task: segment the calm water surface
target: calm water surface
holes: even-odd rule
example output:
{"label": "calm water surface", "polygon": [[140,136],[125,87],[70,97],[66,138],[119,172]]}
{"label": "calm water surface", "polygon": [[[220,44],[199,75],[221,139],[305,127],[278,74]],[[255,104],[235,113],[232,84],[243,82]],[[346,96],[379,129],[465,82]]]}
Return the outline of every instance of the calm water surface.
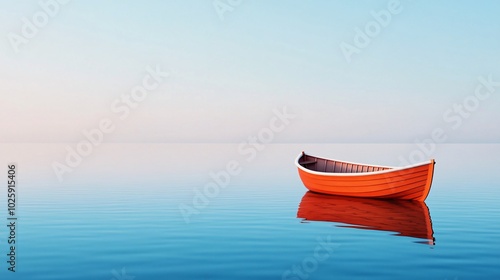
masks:
{"label": "calm water surface", "polygon": [[[2,167],[0,171],[6,177],[8,161],[19,164],[18,183],[19,187],[16,273],[7,272],[7,233],[5,225],[1,231],[0,250],[3,256],[0,268],[0,279],[301,279],[500,279],[500,145],[439,145],[433,155],[437,162],[433,186],[426,203],[373,201],[319,196],[306,192],[292,162],[301,150],[327,157],[384,165],[400,165],[400,157],[407,157],[416,147],[411,144],[345,144],[283,144],[269,145],[252,159],[238,153],[237,144],[104,144],[98,147],[71,172],[64,174],[62,183],[58,181],[51,167],[53,161],[64,162],[66,144],[1,144],[0,149]],[[0,218],[6,225],[6,191],[2,191]],[[237,175],[223,176],[229,162]],[[215,177],[219,182],[225,188],[214,188]]]}

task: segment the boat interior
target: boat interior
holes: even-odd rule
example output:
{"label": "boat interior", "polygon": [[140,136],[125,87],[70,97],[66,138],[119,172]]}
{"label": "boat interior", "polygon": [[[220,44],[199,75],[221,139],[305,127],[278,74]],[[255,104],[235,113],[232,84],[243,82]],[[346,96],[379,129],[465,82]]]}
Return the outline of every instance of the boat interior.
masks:
{"label": "boat interior", "polygon": [[361,164],[349,163],[344,162],[325,159],[303,154],[299,160],[299,164],[303,167],[310,170],[319,172],[334,173],[361,173],[381,171],[391,169],[386,167],[366,165]]}

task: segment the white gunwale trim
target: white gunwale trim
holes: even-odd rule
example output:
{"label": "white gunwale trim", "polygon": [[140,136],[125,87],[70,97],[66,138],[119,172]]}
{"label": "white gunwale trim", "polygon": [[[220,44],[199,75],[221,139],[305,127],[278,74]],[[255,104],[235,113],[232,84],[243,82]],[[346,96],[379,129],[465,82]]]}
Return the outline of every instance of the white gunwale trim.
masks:
{"label": "white gunwale trim", "polygon": [[[411,165],[400,167],[395,167],[375,165],[359,163],[350,162],[331,159],[314,156],[306,154],[300,153],[298,157],[296,158],[295,163],[298,168],[307,173],[324,176],[363,176],[380,174],[389,173],[426,165],[431,164],[435,161],[432,159],[428,161]],[[344,163],[376,167],[389,168],[388,170],[376,171],[369,172],[347,173],[340,173],[324,172],[314,171],[306,168],[300,165],[299,162],[300,159],[304,154],[310,156],[321,159],[339,162]]]}

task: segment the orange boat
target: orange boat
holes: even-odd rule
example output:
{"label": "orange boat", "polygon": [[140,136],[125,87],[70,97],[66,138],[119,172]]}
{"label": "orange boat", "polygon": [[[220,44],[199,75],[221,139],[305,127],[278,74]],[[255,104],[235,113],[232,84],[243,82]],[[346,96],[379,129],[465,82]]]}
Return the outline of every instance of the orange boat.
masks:
{"label": "orange boat", "polygon": [[428,207],[425,202],[402,200],[388,200],[335,196],[318,194],[311,192],[307,192],[303,197],[299,206],[297,217],[309,221],[318,221],[342,223],[350,225],[344,227],[360,229],[397,232],[399,236],[404,236],[422,239],[425,239],[425,244],[434,245],[434,241],[432,223]]}
{"label": "orange boat", "polygon": [[433,177],[435,160],[404,167],[394,167],[370,165],[327,159],[309,155],[303,152],[296,158],[296,164],[301,179],[307,189],[314,192],[335,195],[372,198],[400,199],[424,201],[428,195],[431,187]]}

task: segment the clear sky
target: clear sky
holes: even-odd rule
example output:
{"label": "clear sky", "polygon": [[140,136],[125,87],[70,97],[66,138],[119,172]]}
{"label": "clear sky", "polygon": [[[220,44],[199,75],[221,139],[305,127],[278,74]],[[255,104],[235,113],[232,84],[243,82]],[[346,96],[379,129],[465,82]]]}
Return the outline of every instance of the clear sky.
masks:
{"label": "clear sky", "polygon": [[[496,84],[488,97],[474,104],[474,92],[480,84],[478,77],[500,82],[500,1],[400,1],[399,12],[374,27],[375,14],[389,13],[390,1],[364,1],[242,0],[239,5],[229,6],[237,0],[215,2],[220,9],[231,7],[225,12],[217,11],[212,0],[144,1],[73,1],[48,8],[52,13],[45,24],[39,1],[0,1],[0,142],[78,142],[82,137],[82,131],[97,128],[101,119],[110,118],[116,126],[115,131],[105,137],[105,142],[240,142],[268,127],[275,108],[285,108],[296,116],[284,130],[276,134],[274,142],[410,142],[428,137],[435,128],[442,128],[448,136],[448,142],[500,142],[500,86]],[[113,102],[143,82],[148,66],[168,71],[169,75],[123,120],[111,109]],[[357,28],[364,30],[371,28],[372,35],[366,45],[356,45]],[[36,32],[22,34],[27,24],[23,19],[33,22],[33,16],[43,24]],[[343,43],[357,48],[348,61],[341,47]],[[459,113],[453,104],[461,104],[468,99],[470,110]]]}

